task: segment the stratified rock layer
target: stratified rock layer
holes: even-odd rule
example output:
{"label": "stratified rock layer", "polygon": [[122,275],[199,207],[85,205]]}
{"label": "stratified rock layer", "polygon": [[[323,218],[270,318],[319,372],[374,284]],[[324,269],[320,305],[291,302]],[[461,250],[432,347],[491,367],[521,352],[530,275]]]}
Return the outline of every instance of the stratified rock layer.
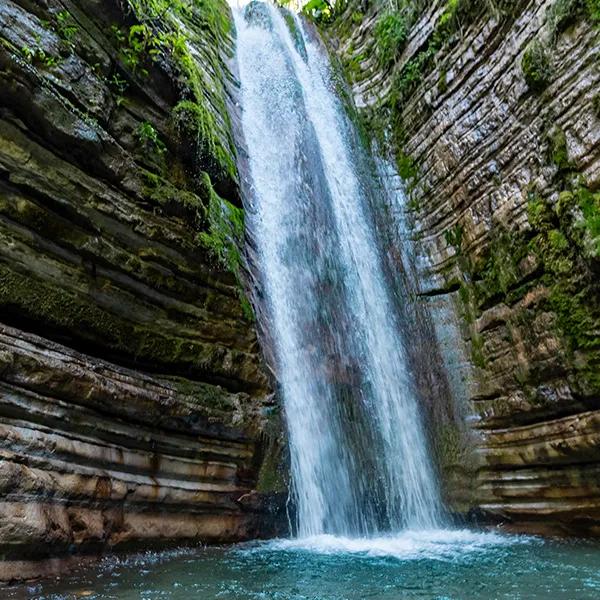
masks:
{"label": "stratified rock layer", "polygon": [[[436,424],[446,495],[451,507],[462,514],[473,510],[522,530],[599,535],[600,401],[600,308],[598,284],[600,188],[600,84],[598,24],[588,12],[594,4],[533,0],[510,3],[434,2],[415,18],[407,39],[398,48],[394,61],[379,58],[377,24],[388,9],[384,3],[352,2],[326,33],[345,67],[358,107],[366,119],[391,133],[383,142],[395,155],[406,182],[420,301],[428,306],[444,361],[455,381],[454,396],[472,435],[462,436],[459,423]],[[541,47],[542,55],[532,69],[531,50]],[[457,5],[467,7],[456,19],[452,12]],[[566,5],[578,8],[565,15]]]}
{"label": "stratified rock layer", "polygon": [[[261,502],[254,493],[268,436],[264,432],[274,408],[254,329],[240,303],[239,281],[221,266],[217,252],[197,237],[210,226],[208,213],[218,194],[239,205],[227,104],[229,74],[225,61],[231,47],[227,4],[189,5],[175,29],[167,18],[141,20],[120,0],[98,2],[5,0],[0,7],[0,555],[0,579],[31,577],[63,567],[65,558],[80,551],[96,553],[106,548],[159,545],[168,543],[234,541],[265,533]],[[160,46],[151,45],[161,30]]]}

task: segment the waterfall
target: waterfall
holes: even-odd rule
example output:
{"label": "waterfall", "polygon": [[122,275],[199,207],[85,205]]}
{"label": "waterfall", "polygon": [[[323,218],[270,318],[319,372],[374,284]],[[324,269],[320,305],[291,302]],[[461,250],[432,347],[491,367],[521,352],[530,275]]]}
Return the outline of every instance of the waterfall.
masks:
{"label": "waterfall", "polygon": [[370,200],[382,191],[365,150],[357,141],[355,128],[338,96],[326,52],[300,19],[271,5],[254,3],[234,12],[237,34],[237,58],[241,88],[242,127],[248,162],[244,179],[247,225],[256,244],[263,309],[270,340],[274,343],[275,367],[283,400],[290,445],[292,481],[300,537],[328,534],[343,536],[373,536],[407,529],[434,528],[440,521],[440,501],[424,430],[407,363],[402,332],[384,272]]}

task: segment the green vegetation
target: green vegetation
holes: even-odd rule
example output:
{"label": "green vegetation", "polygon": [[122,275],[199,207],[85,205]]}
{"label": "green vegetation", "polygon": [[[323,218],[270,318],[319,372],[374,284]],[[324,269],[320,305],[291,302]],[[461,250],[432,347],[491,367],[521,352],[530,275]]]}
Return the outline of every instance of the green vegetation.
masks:
{"label": "green vegetation", "polygon": [[165,179],[153,173],[145,172],[145,196],[168,214],[184,218],[189,225],[198,231],[196,238],[198,244],[210,253],[220,266],[228,270],[234,275],[237,285],[237,291],[244,316],[249,320],[253,320],[253,311],[244,291],[242,271],[244,266],[241,250],[244,243],[244,211],[221,197],[215,192],[208,174],[204,172],[199,177],[199,193],[195,194],[178,188]]}
{"label": "green vegetation", "polygon": [[[249,317],[252,311],[242,291],[241,273],[243,260],[240,252],[244,234],[243,211],[218,195],[208,174],[217,182],[234,181],[237,176],[226,108],[225,73],[220,53],[229,43],[230,22],[227,4],[219,0],[126,0],[135,23],[127,27],[114,25],[112,31],[120,51],[120,57],[129,77],[146,78],[154,67],[168,63],[170,72],[175,74],[179,89],[179,99],[171,111],[170,126],[178,145],[176,156],[169,158],[170,171],[161,175],[145,172],[145,196],[168,213],[184,218],[197,232],[197,242],[210,253],[221,266],[230,270],[236,278],[245,315]],[[136,132],[137,139],[144,150],[162,160],[161,172],[166,164],[163,160],[167,149],[152,122],[142,122]],[[169,181],[188,180],[182,169],[188,169],[199,174],[192,186],[193,192],[185,190]],[[129,83],[116,71],[110,82],[119,98],[127,91]],[[192,55],[190,45],[195,42],[206,54],[201,57],[208,63],[203,65],[197,56]],[[217,122],[217,115],[223,116],[224,122]]]}
{"label": "green vegetation", "polygon": [[118,27],[113,25],[112,32],[120,47],[121,57],[126,67],[136,75],[144,77],[148,76],[148,71],[147,67],[148,63],[157,61],[164,43],[164,35],[155,35],[154,31],[146,24],[137,24],[130,27],[127,33]]}
{"label": "green vegetation", "polygon": [[360,25],[362,22],[364,18],[364,14],[360,11],[356,11],[352,13],[351,18],[353,24],[356,25]]}
{"label": "green vegetation", "polygon": [[[112,32],[118,46],[122,64],[132,77],[147,78],[151,69],[156,63],[169,62],[175,70],[180,87],[181,100],[173,112],[173,121],[182,142],[190,144],[188,155],[197,152],[198,168],[212,171],[218,179],[235,179],[237,174],[233,156],[224,85],[225,77],[219,79],[218,74],[226,68],[221,63],[220,50],[229,39],[230,24],[227,4],[217,0],[127,0],[128,8],[137,21],[128,27],[113,25]],[[209,45],[203,39],[200,45],[208,54],[202,57],[210,62],[209,68],[202,67],[190,51],[190,45],[201,30],[203,37],[211,40]],[[118,103],[122,102],[122,96],[127,88],[127,83],[117,72],[111,81],[111,87],[116,90]],[[223,116],[225,123],[218,123],[215,117],[216,111]]]}
{"label": "green vegetation", "polygon": [[596,116],[596,117],[600,118],[600,92],[593,97],[592,102],[593,109]]}
{"label": "green vegetation", "polygon": [[202,185],[204,192],[204,197],[208,199],[208,207],[206,215],[207,223],[206,230],[198,234],[198,241],[205,248],[226,268],[235,275],[238,286],[238,291],[244,314],[250,320],[254,319],[251,306],[243,291],[242,277],[243,261],[240,249],[244,242],[244,211],[217,195],[213,188],[208,174],[204,173],[202,177]]}
{"label": "green vegetation", "polygon": [[56,30],[63,43],[64,47],[69,51],[74,50],[74,43],[79,31],[79,29],[69,12],[64,10],[56,14],[55,21]]}
{"label": "green vegetation", "polygon": [[397,163],[398,173],[405,181],[409,182],[415,179],[418,175],[418,170],[414,162],[410,156],[400,150],[397,154]]}
{"label": "green vegetation", "polygon": [[317,23],[321,25],[327,24],[333,22],[344,10],[346,3],[344,0],[309,0],[303,7],[303,13]]}
{"label": "green vegetation", "polygon": [[394,61],[407,38],[408,32],[408,25],[406,19],[403,14],[397,13],[388,13],[379,18],[374,29],[377,56],[380,63],[383,67],[387,67]]}
{"label": "green vegetation", "polygon": [[[379,140],[383,138],[384,120],[391,125],[389,142],[395,148],[402,148],[407,136],[406,131],[410,126],[405,123],[404,108],[410,98],[430,72],[437,66],[440,70],[437,88],[441,95],[447,90],[447,69],[438,60],[439,55],[460,40],[464,32],[471,24],[487,15],[500,19],[515,19],[528,4],[523,0],[446,0],[434,30],[420,51],[393,74],[393,81],[387,103],[378,114],[373,113],[369,120],[369,128]],[[557,0],[548,11],[550,43],[538,38],[526,50],[522,59],[522,69],[529,87],[536,92],[542,92],[552,80],[553,74],[552,52],[554,40],[559,33],[583,16],[593,20],[600,12],[600,0]],[[393,65],[400,53],[412,27],[427,6],[427,2],[398,0],[381,16],[375,25],[373,39],[378,60],[383,69]],[[361,65],[367,56],[355,54],[350,47],[344,62],[346,73],[350,81],[359,81],[362,74]],[[335,26],[341,31],[348,28],[341,21],[351,21],[347,13]],[[350,10],[354,10],[356,4],[349,3]],[[381,119],[380,113],[386,113],[385,119]]]}
{"label": "green vegetation", "polygon": [[462,244],[464,231],[463,226],[457,223],[454,227],[446,231],[444,235],[446,242],[454,248],[458,255],[462,250]]}
{"label": "green vegetation", "polygon": [[50,68],[54,67],[58,64],[59,60],[39,47],[35,47],[23,46],[21,49],[21,54],[25,60],[31,64]]}
{"label": "green vegetation", "polygon": [[3,311],[15,310],[24,317],[50,328],[59,328],[72,334],[81,339],[102,344],[114,351],[155,363],[202,371],[215,360],[220,365],[222,357],[212,344],[204,344],[187,338],[179,337],[176,332],[169,334],[160,334],[152,323],[137,323],[130,318],[123,318],[101,307],[79,291],[70,291],[60,286],[33,279],[5,266],[0,266],[0,305]]}
{"label": "green vegetation", "polygon": [[[572,366],[578,374],[578,381],[585,392],[600,393],[600,380],[598,368],[600,364],[600,304],[598,300],[600,288],[594,273],[600,263],[600,192],[593,192],[583,184],[574,184],[561,193],[558,202],[553,205],[533,191],[529,193],[527,213],[531,229],[527,231],[497,230],[493,235],[485,255],[475,262],[463,253],[457,256],[464,278],[459,292],[465,320],[472,324],[484,309],[501,302],[512,305],[519,301],[534,287],[542,285],[548,290],[537,305],[521,314],[526,326],[539,311],[555,314],[556,333],[566,340]],[[485,366],[483,337],[472,331],[471,342],[472,361],[479,366]],[[449,232],[447,241],[453,245],[461,242]],[[529,277],[532,268],[537,277]]]}
{"label": "green vegetation", "polygon": [[[402,147],[405,137],[405,127],[402,113],[404,105],[430,71],[434,68],[436,58],[442,49],[450,46],[457,42],[465,28],[489,10],[503,17],[514,17],[522,8],[523,2],[496,1],[484,3],[473,0],[448,0],[432,34],[425,47],[409,61],[395,74],[389,98],[392,128],[392,142],[395,147]],[[427,5],[423,3],[414,3],[400,2],[400,8],[408,26],[407,32],[417,19],[421,10]],[[444,75],[437,84],[442,93],[446,86],[446,71],[442,68]]]}
{"label": "green vegetation", "polygon": [[143,174],[145,184],[144,191],[144,196],[158,206],[159,206],[167,213],[185,218],[188,224],[192,227],[199,230],[203,228],[206,220],[206,213],[205,200],[196,194],[176,187],[167,180],[160,176],[150,172],[146,171]]}
{"label": "green vegetation", "polygon": [[160,158],[166,153],[167,149],[164,143],[160,139],[158,133],[152,124],[148,122],[141,122],[136,133],[141,146],[146,150],[156,153]]}
{"label": "green vegetation", "polygon": [[541,92],[548,86],[554,74],[549,47],[540,40],[534,40],[527,48],[522,58],[521,67],[527,83],[530,89],[535,92]]}
{"label": "green vegetation", "polygon": [[588,14],[590,18],[596,25],[600,24],[600,0],[586,0],[586,7]]}
{"label": "green vegetation", "polygon": [[526,82],[531,90],[538,93],[543,91],[549,84],[553,77],[552,53],[560,35],[581,18],[586,18],[595,23],[600,23],[600,0],[555,0],[547,14],[547,34],[545,38],[540,37],[532,42],[526,50],[523,56],[521,65]]}
{"label": "green vegetation", "polygon": [[583,185],[578,188],[561,193],[557,207],[557,211],[562,223],[572,224],[571,236],[578,247],[582,250],[583,256],[589,260],[595,260],[600,259],[600,192],[593,192]]}
{"label": "green vegetation", "polygon": [[549,134],[549,159],[558,169],[559,176],[571,170],[572,166],[569,158],[567,142],[566,136],[563,130],[557,128]]}
{"label": "green vegetation", "polygon": [[123,103],[124,99],[124,95],[129,87],[128,81],[120,76],[118,72],[114,72],[110,78],[106,78],[105,80],[108,85],[115,95],[115,100],[118,107]]}
{"label": "green vegetation", "polygon": [[60,60],[58,57],[54,56],[42,48],[42,39],[39,34],[35,34],[33,37],[35,44],[34,46],[25,45],[20,50],[22,58],[32,65],[50,68],[57,66]]}
{"label": "green vegetation", "polygon": [[447,71],[444,67],[440,70],[440,74],[438,79],[438,83],[437,87],[440,94],[444,94],[448,89]]}
{"label": "green vegetation", "polygon": [[[600,393],[600,304],[598,300],[600,288],[596,275],[600,266],[600,192],[588,188],[577,176],[569,151],[565,132],[554,126],[541,144],[547,141],[548,163],[555,167],[555,183],[562,192],[557,204],[556,196],[542,197],[533,189],[528,196],[529,230],[493,227],[490,242],[483,255],[470,256],[460,224],[445,232],[446,242],[456,250],[456,260],[462,274],[452,282],[453,290],[457,285],[466,322],[473,324],[484,310],[499,303],[514,305],[535,289],[535,302],[519,313],[529,326],[536,317],[552,318],[557,335],[565,339],[570,352],[570,365],[584,388]],[[384,147],[392,147],[396,154],[398,169],[403,178],[413,183],[419,177],[414,162],[404,149],[414,125],[404,116],[410,112],[412,119],[418,119],[418,112],[427,110],[420,104],[417,110],[409,110],[408,105],[414,93],[434,69],[440,70],[436,89],[443,94],[448,86],[448,67],[441,58],[460,40],[468,27],[486,15],[498,19],[500,27],[508,26],[507,20],[516,18],[529,3],[524,0],[449,0],[440,4],[442,11],[434,30],[410,60],[399,66],[395,65],[413,26],[428,3],[419,3],[416,17],[409,12],[406,1],[398,0],[382,11],[373,31],[373,42],[380,68],[392,68],[390,93],[385,104],[364,111],[366,127]],[[524,77],[531,90],[540,94],[552,82],[554,75],[553,52],[560,35],[583,19],[596,24],[600,23],[600,0],[555,0],[548,10],[541,34],[525,50],[521,62]],[[343,63],[348,78],[355,82],[364,75],[360,65],[366,60],[350,44]],[[484,368],[486,361],[485,334],[471,333],[471,351],[474,364]],[[354,2],[343,18],[325,25],[335,28],[337,36],[348,39],[352,25],[351,12],[359,5]],[[600,118],[600,94],[593,94],[592,103],[595,114]]]}
{"label": "green vegetation", "polygon": [[243,211],[217,195],[212,186],[209,176],[205,172],[202,176],[202,183],[205,193],[208,197],[208,207],[207,211],[208,231],[201,232],[198,237],[201,244],[212,252],[217,259],[233,273],[241,273],[242,262],[239,248],[243,242],[244,230],[244,216]]}
{"label": "green vegetation", "polygon": [[193,158],[193,162],[197,162],[197,168],[210,170],[218,175],[235,178],[236,170],[232,152],[224,147],[216,132],[217,128],[213,111],[206,108],[203,104],[193,100],[181,100],[173,109],[171,117],[172,124],[178,136],[180,142],[187,147]]}
{"label": "green vegetation", "polygon": [[587,18],[592,22],[596,23],[600,22],[600,0],[556,0],[550,8],[548,12],[548,18],[550,38],[554,42],[558,36],[582,17]]}
{"label": "green vegetation", "polygon": [[564,31],[578,19],[586,9],[585,0],[556,0],[550,8],[548,12],[548,20],[551,39],[555,39],[558,35]]}

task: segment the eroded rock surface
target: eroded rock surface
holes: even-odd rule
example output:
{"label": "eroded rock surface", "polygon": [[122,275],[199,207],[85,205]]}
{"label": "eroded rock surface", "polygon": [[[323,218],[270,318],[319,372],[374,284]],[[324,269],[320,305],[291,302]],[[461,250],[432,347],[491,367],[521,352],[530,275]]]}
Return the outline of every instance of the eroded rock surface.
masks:
{"label": "eroded rock surface", "polygon": [[225,2],[187,3],[182,13],[165,3],[165,14],[137,14],[122,1],[7,0],[0,5],[0,554],[0,579],[37,576],[63,566],[65,557],[81,551],[98,552],[106,548],[159,545],[168,543],[234,541],[265,533],[264,503],[253,495],[258,478],[276,478],[260,469],[277,411],[240,284],[239,261],[227,244],[239,223],[223,223],[222,214],[239,216],[240,201],[227,106],[230,90],[226,57],[231,54],[230,17]]}
{"label": "eroded rock surface", "polygon": [[372,130],[388,131],[379,143],[394,155],[405,181],[412,242],[416,257],[419,302],[429,306],[442,357],[455,381],[451,389],[471,435],[460,434],[460,423],[445,422],[437,428],[447,500],[458,513],[472,511],[513,525],[514,529],[598,535],[600,496],[598,485],[600,383],[600,309],[598,279],[600,196],[599,31],[594,4],[532,0],[512,3],[434,2],[408,19],[408,36],[399,36],[391,59],[382,53],[382,21],[389,8],[384,2],[354,2],[324,31],[346,70],[359,111]]}

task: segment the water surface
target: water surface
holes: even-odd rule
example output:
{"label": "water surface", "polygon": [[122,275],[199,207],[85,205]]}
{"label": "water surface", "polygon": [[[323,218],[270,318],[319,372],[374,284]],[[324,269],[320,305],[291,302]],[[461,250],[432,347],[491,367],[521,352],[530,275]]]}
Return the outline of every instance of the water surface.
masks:
{"label": "water surface", "polygon": [[4,590],[3,599],[30,598],[58,600],[83,597],[95,599],[250,600],[309,600],[490,599],[495,598],[526,599],[549,598],[556,600],[596,599],[600,597],[600,545],[591,542],[543,540],[536,538],[463,531],[420,531],[369,540],[319,536],[302,540],[281,540],[228,547],[188,549],[161,553],[147,553],[121,558],[108,558],[98,565],[55,581]]}

